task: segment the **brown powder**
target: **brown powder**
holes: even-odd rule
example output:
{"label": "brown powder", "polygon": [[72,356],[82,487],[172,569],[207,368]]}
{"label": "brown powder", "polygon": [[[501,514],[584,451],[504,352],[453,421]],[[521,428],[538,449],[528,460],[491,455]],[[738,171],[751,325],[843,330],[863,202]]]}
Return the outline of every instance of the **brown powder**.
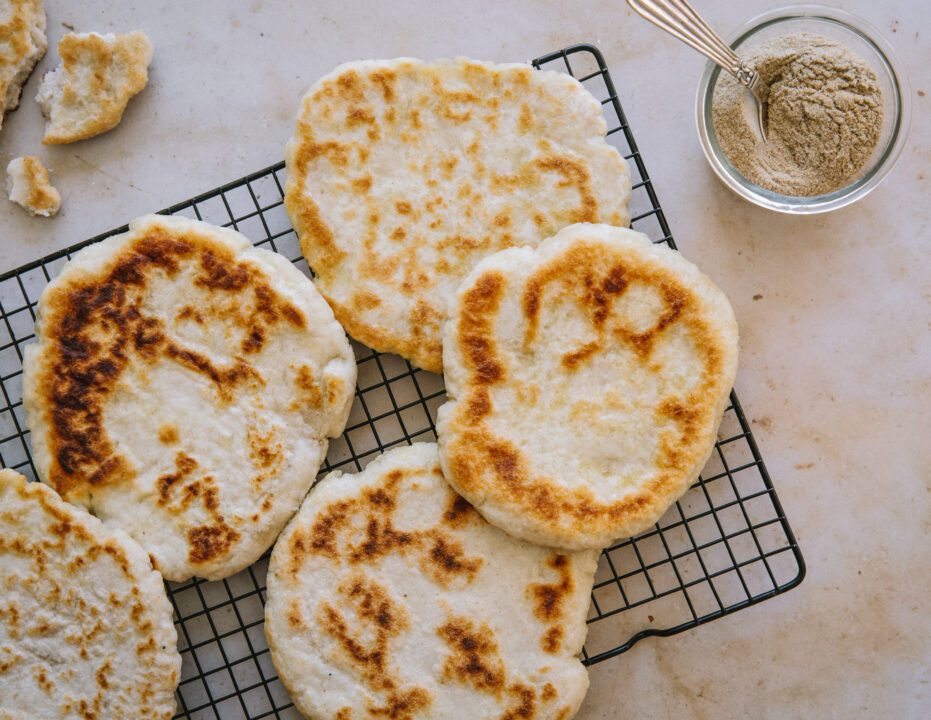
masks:
{"label": "brown powder", "polygon": [[728,75],[720,74],[713,97],[712,122],[722,151],[738,172],[755,184],[781,194],[806,197],[830,193],[852,182],[864,167],[878,145],[883,121],[883,96],[876,75],[869,65],[843,45],[826,37],[804,33],[768,40],[746,58],[770,87],[767,133],[768,141],[764,143],[756,128],[755,111],[747,110],[752,102],[747,91]]}

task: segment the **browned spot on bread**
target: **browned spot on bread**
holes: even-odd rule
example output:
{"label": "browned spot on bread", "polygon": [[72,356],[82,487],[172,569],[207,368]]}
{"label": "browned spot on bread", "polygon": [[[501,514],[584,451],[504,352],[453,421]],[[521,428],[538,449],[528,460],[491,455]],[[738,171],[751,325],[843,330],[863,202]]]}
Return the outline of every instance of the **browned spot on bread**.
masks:
{"label": "browned spot on bread", "polygon": [[[428,706],[432,701],[428,691],[418,687],[399,687],[395,678],[397,674],[390,661],[390,641],[410,626],[410,620],[404,608],[397,604],[385,588],[361,574],[354,574],[335,588],[343,599],[339,609],[325,601],[318,604],[317,619],[322,631],[336,641],[336,651],[343,661],[349,664],[360,680],[369,690],[385,698],[382,705],[369,704],[369,715],[412,720],[418,711]],[[354,622],[347,621],[344,610],[355,615]]]}
{"label": "browned spot on bread", "polygon": [[432,702],[432,698],[429,692],[423,688],[415,687],[388,694],[387,702],[381,706],[369,705],[368,710],[369,715],[373,717],[384,717],[393,720],[411,720],[420,715],[420,711],[429,707]]}
{"label": "browned spot on bread", "polygon": [[[138,233],[102,271],[63,282],[43,298],[43,339],[46,349],[37,380],[48,415],[49,445],[53,458],[49,472],[49,482],[66,497],[83,493],[96,485],[117,483],[133,478],[135,471],[128,459],[118,453],[104,428],[104,407],[129,363],[171,361],[209,379],[221,401],[226,401],[239,386],[260,387],[263,381],[255,369],[239,357],[224,366],[169,336],[159,319],[146,315],[144,302],[154,277],[175,277],[183,266],[195,268],[194,285],[221,299],[236,297],[236,303],[220,303],[223,309],[181,307],[176,317],[206,319],[211,312],[219,312],[243,333],[243,353],[254,353],[262,347],[274,326],[304,327],[305,320],[301,311],[274,292],[264,271],[249,262],[237,260],[229,249],[210,237],[155,224]],[[252,303],[241,297],[251,287]]]}
{"label": "browned spot on bread", "polygon": [[563,354],[561,361],[563,367],[572,370],[576,368],[601,349],[601,343],[598,341],[592,341],[573,351]]}
{"label": "browned spot on bread", "polygon": [[558,626],[552,626],[544,633],[541,639],[541,646],[544,651],[551,654],[558,653],[561,647],[564,631],[562,627]]}
{"label": "browned spot on bread", "polygon": [[525,134],[533,128],[533,115],[528,103],[522,103],[519,116],[518,125],[518,129],[521,134]]}
{"label": "browned spot on bread", "polygon": [[500,655],[497,640],[491,627],[484,623],[478,625],[468,618],[452,616],[436,632],[450,649],[450,653],[444,661],[441,678],[448,682],[453,681],[499,697],[504,689],[506,681],[506,670]]}
{"label": "browned spot on bread", "polygon": [[232,255],[228,250],[218,251],[206,248],[200,255],[200,265],[203,272],[194,279],[194,284],[199,287],[230,292],[241,292],[249,282],[252,275],[248,266],[241,264],[231,264]]}
{"label": "browned spot on bread", "polygon": [[400,214],[405,215],[411,213],[413,209],[411,203],[406,201],[399,201],[395,203],[396,211]]}
{"label": "browned spot on bread", "polygon": [[298,409],[304,407],[310,407],[315,409],[319,409],[323,407],[323,394],[319,385],[316,381],[312,367],[306,365],[302,365],[297,368],[294,382],[296,394],[295,398],[291,404],[291,409]]}
{"label": "browned spot on bread", "polygon": [[204,325],[204,318],[200,311],[190,305],[186,305],[179,309],[176,315],[176,321],[191,321],[200,325]]}
{"label": "browned spot on bread", "polygon": [[260,487],[262,482],[277,475],[286,463],[282,444],[278,439],[279,431],[273,426],[269,427],[263,434],[257,427],[250,425],[247,429],[247,438],[250,459],[253,467],[260,472],[252,479],[256,488]]}
{"label": "browned spot on bread", "polygon": [[356,501],[341,501],[330,504],[318,517],[309,531],[309,538],[305,540],[299,532],[295,532],[291,541],[291,556],[295,559],[302,558],[307,552],[312,551],[334,559],[338,558],[337,534],[351,522],[351,516],[356,508]]}
{"label": "browned spot on bread", "polygon": [[557,184],[562,187],[574,187],[578,192],[580,202],[579,206],[571,211],[567,219],[570,223],[587,222],[597,222],[598,207],[591,181],[591,175],[585,163],[568,155],[553,155],[536,160],[534,164],[540,170],[560,175],[564,178]]}
{"label": "browned spot on bread", "polygon": [[[8,656],[8,659],[4,660],[0,660],[0,674],[4,674],[16,666],[24,657],[20,655],[13,654],[12,656]],[[3,611],[0,609],[0,620],[3,616]]]}
{"label": "browned spot on bread", "polygon": [[199,352],[178,346],[170,343],[165,349],[165,356],[195,372],[202,374],[214,384],[220,398],[224,400],[228,400],[233,389],[237,386],[251,381],[257,384],[263,384],[262,378],[254,368],[240,359],[236,359],[228,366],[217,366],[205,355]]}
{"label": "browned spot on bread", "polygon": [[390,239],[396,242],[401,242],[406,238],[407,234],[406,230],[402,226],[398,226],[392,231],[390,235]]}
{"label": "browned spot on bread", "polygon": [[159,495],[157,502],[160,505],[166,505],[171,501],[175,485],[187,479],[194,471],[198,465],[195,459],[183,452],[178,452],[175,457],[176,472],[160,476],[157,480],[156,485]]}
{"label": "browned spot on bread", "polygon": [[383,100],[387,103],[391,102],[395,99],[394,87],[397,75],[393,70],[388,69],[384,69],[372,73],[370,76],[371,81],[377,85],[381,91]]}
{"label": "browned spot on bread", "polygon": [[444,178],[450,181],[453,177],[453,173],[459,162],[458,156],[451,155],[440,161],[440,168]]}
{"label": "browned spot on bread", "polygon": [[191,528],[188,532],[189,551],[188,556],[190,563],[204,563],[227,554],[241,536],[240,532],[222,522],[212,525],[204,525]]}
{"label": "browned spot on bread", "polygon": [[469,502],[464,497],[454,493],[451,497],[443,516],[443,521],[454,528],[460,528],[467,524],[469,520],[477,516],[477,513]]}
{"label": "browned spot on bread", "polygon": [[[536,338],[541,299],[548,286],[553,285],[561,288],[558,297],[567,299],[577,305],[585,314],[594,328],[602,334],[614,300],[628,288],[624,265],[614,265],[602,271],[603,261],[599,262],[599,253],[596,247],[577,247],[540,268],[526,281],[522,299],[522,306],[527,324],[524,339],[524,347],[530,347]],[[577,354],[583,358],[598,350],[584,347],[578,351],[567,353],[563,358],[571,358]]]}
{"label": "browned spot on bread", "polygon": [[[390,554],[415,555],[425,575],[441,587],[449,587],[455,582],[471,583],[482,565],[481,558],[467,556],[461,542],[438,528],[403,532],[395,526],[393,518],[401,481],[408,475],[406,471],[395,469],[388,474],[381,485],[366,489],[360,497],[332,503],[320,512],[310,528],[307,538],[298,528],[290,539],[291,573],[298,572],[304,558],[310,551],[332,559],[345,558],[351,563],[368,565]],[[457,505],[451,497],[445,517],[449,517],[448,524],[455,526],[464,523],[471,506]]]}
{"label": "browned spot on bread", "polygon": [[359,311],[363,311],[378,307],[381,303],[381,299],[373,293],[366,291],[359,291],[354,294],[351,301],[353,308]]}
{"label": "browned spot on bread", "polygon": [[552,683],[548,682],[544,684],[541,694],[541,698],[545,704],[554,701],[558,697],[558,693],[555,687]]}
{"label": "browned spot on bread", "polygon": [[356,106],[349,109],[346,118],[346,127],[353,128],[362,125],[368,125],[372,126],[376,124],[376,119],[372,111],[368,108]]}
{"label": "browned spot on bread", "polygon": [[[399,551],[414,544],[417,538],[415,534],[396,530],[390,517],[381,518],[373,514],[368,520],[362,541],[358,544],[349,546],[349,557],[351,562],[370,562],[380,557]],[[390,510],[383,512],[388,515]]]}
{"label": "browned spot on bread", "polygon": [[352,709],[349,707],[344,707],[337,711],[336,720],[352,720]]}
{"label": "browned spot on bread", "polygon": [[504,379],[504,367],[498,357],[493,338],[493,329],[491,317],[495,315],[502,301],[505,281],[501,273],[489,271],[482,275],[466,292],[461,301],[461,310],[458,331],[459,341],[467,363],[480,384],[488,385],[498,383]]}
{"label": "browned spot on bread", "polygon": [[54,683],[49,679],[43,666],[37,664],[33,666],[33,674],[37,685],[46,693],[50,693],[54,688]]}
{"label": "browned spot on bread", "polygon": [[422,556],[420,564],[422,570],[437,584],[447,587],[454,578],[461,576],[465,578],[466,582],[471,582],[483,563],[482,558],[468,558],[461,543],[454,539],[437,534],[432,539],[427,553]]}
{"label": "browned spot on bread", "polygon": [[109,660],[105,660],[97,670],[95,675],[98,687],[102,689],[108,689],[109,683],[107,676],[113,668]]}
{"label": "browned spot on bread", "polygon": [[527,590],[528,598],[532,601],[534,614],[540,621],[550,623],[557,622],[562,618],[564,611],[564,604],[574,590],[574,584],[571,569],[571,559],[568,555],[555,554],[547,561],[547,565],[559,573],[559,581],[552,583],[543,583],[531,584]]}
{"label": "browned spot on bread", "polygon": [[165,423],[158,428],[158,438],[160,442],[167,445],[176,444],[179,440],[179,433],[177,427],[169,423]]}
{"label": "browned spot on bread", "polygon": [[[645,359],[649,358],[655,343],[665,330],[678,320],[686,306],[691,299],[689,294],[680,288],[667,286],[661,288],[664,302],[664,308],[658,320],[650,329],[640,332],[634,331],[622,326],[614,327],[614,333],[616,337],[629,343],[640,357]],[[717,364],[716,349],[709,346],[704,348],[707,362]]]}
{"label": "browned spot on bread", "polygon": [[355,191],[361,194],[367,193],[372,188],[372,176],[369,174],[356,178],[351,181],[352,186]]}
{"label": "browned spot on bread", "polygon": [[536,717],[536,695],[534,687],[518,682],[510,685],[507,690],[508,694],[511,698],[511,703],[501,716],[501,720],[531,720]]}
{"label": "browned spot on bread", "polygon": [[348,101],[359,102],[364,100],[363,83],[358,73],[354,70],[350,70],[337,77],[336,82],[336,92],[339,96]]}
{"label": "browned spot on bread", "polygon": [[289,625],[296,631],[304,630],[308,627],[304,619],[300,601],[296,598],[292,598],[289,605],[287,613],[287,620]]}
{"label": "browned spot on bread", "polygon": [[493,220],[493,224],[495,227],[502,228],[510,227],[512,224],[512,219],[509,210],[504,210],[495,215]]}
{"label": "browned spot on bread", "polygon": [[288,187],[285,198],[285,207],[299,234],[302,251],[319,276],[332,270],[346,255],[337,245],[329,226],[324,220],[318,206],[309,195],[294,187],[294,183],[303,183],[307,175],[309,165],[318,158],[324,157],[335,166],[346,168],[349,164],[349,148],[346,144],[333,141],[320,143],[314,142],[311,125],[302,119],[298,125],[298,130],[308,141],[301,144],[292,161],[294,173],[292,177],[289,166]]}

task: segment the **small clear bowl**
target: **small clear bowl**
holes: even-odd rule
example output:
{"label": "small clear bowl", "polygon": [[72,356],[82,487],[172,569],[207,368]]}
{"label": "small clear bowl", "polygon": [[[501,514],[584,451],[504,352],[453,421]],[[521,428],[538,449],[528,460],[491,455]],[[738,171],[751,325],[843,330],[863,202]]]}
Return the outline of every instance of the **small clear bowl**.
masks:
{"label": "small clear bowl", "polygon": [[910,117],[911,102],[907,79],[901,64],[890,44],[882,37],[877,29],[861,18],[841,10],[815,5],[796,5],[770,11],[756,17],[723,39],[740,55],[751,54],[760,43],[776,37],[805,32],[829,37],[843,44],[869,64],[876,74],[883,92],[884,104],[884,122],[877,148],[852,183],[831,193],[812,197],[802,197],[779,194],[752,183],[738,172],[723,153],[719,145],[711,119],[711,104],[716,84],[722,70],[709,60],[700,82],[697,97],[697,128],[702,147],[713,170],[728,187],[746,200],[768,209],[791,214],[811,214],[832,211],[851,204],[874,190],[889,173],[899,157],[906,141]]}

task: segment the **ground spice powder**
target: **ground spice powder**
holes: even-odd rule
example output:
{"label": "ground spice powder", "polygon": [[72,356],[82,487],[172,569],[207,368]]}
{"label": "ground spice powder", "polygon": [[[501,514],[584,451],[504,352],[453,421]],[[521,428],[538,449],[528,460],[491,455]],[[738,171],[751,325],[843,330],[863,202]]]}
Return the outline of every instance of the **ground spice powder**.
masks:
{"label": "ground spice powder", "polygon": [[767,131],[768,141],[764,143],[756,128],[755,112],[746,90],[730,77],[722,73],[717,82],[712,103],[712,122],[720,147],[733,166],[745,177],[759,186],[781,194],[807,197],[829,193],[847,185],[861,172],[878,145],[883,121],[883,95],[875,73],[868,64],[843,45],[826,37],[804,33],[768,40],[746,58],[770,87]]}

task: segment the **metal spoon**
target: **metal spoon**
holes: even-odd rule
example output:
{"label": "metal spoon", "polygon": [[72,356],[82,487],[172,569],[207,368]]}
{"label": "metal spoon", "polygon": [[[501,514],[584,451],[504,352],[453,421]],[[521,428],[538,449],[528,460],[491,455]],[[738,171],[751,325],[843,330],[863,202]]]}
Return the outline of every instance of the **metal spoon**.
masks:
{"label": "metal spoon", "polygon": [[764,142],[767,140],[766,127],[768,116],[767,104],[769,93],[769,88],[756,71],[739,58],[733,50],[723,42],[686,0],[626,0],[631,8],[650,22],[684,42],[704,55],[730,74],[742,85],[748,89],[756,101],[758,125]]}

